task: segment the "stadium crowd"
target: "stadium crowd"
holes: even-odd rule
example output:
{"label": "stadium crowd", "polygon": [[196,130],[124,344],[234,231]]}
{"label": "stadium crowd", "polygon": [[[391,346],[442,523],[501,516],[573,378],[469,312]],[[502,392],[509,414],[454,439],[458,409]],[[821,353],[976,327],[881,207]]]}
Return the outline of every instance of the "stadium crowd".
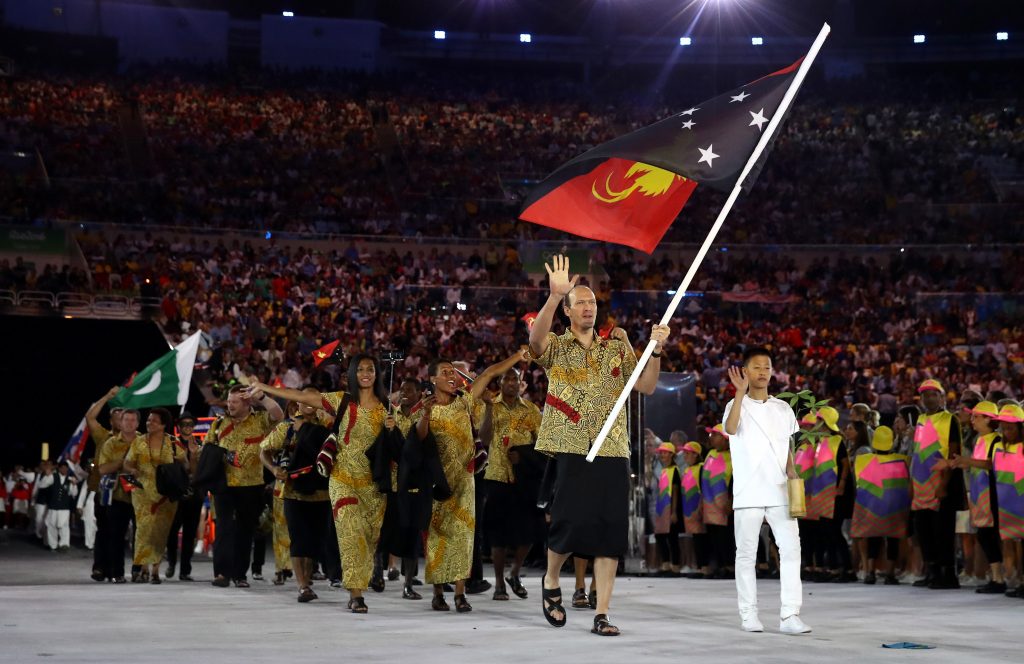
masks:
{"label": "stadium crowd", "polygon": [[[217,76],[148,74],[118,78],[45,74],[0,80],[0,150],[40,151],[50,184],[4,177],[1,215],[20,220],[56,219],[303,232],[478,237],[517,239],[565,237],[554,231],[512,222],[526,187],[590,146],[672,114],[671,101],[640,103],[635,96],[609,100],[570,94],[579,85],[509,84],[497,90],[491,82],[467,77],[433,80],[288,80],[271,74],[234,84]],[[1019,200],[1000,196],[982,157],[1019,162],[1024,122],[996,86],[992,97],[959,102],[904,99],[896,79],[824,89],[795,108],[754,191],[737,208],[721,239],[730,243],[974,243],[1007,241],[1001,230],[1020,218]],[[699,242],[721,204],[721,195],[703,192],[686,208],[685,221],[669,230],[669,241]],[[140,134],[147,148],[128,157],[121,140]],[[122,123],[122,110],[138,107],[142,123],[133,129]],[[877,103],[877,87],[891,91],[885,102]]]}

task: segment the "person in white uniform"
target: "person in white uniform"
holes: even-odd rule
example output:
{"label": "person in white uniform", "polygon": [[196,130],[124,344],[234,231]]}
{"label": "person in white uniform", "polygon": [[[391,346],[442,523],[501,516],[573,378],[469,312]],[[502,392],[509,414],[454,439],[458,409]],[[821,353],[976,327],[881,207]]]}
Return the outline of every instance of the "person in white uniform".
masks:
{"label": "person in white uniform", "polygon": [[733,468],[733,502],[736,546],[735,575],[742,629],[749,632],[764,632],[758,615],[755,562],[762,523],[767,520],[779,549],[781,588],[780,631],[789,634],[809,633],[811,629],[801,620],[802,588],[800,576],[801,554],[797,519],[790,517],[786,477],[797,477],[790,460],[790,437],[800,429],[790,405],[767,394],[772,371],[772,356],[765,348],[750,347],[743,353],[743,367],[729,367],[729,377],[736,390],[736,397],[726,405],[723,416],[724,427],[729,436]]}

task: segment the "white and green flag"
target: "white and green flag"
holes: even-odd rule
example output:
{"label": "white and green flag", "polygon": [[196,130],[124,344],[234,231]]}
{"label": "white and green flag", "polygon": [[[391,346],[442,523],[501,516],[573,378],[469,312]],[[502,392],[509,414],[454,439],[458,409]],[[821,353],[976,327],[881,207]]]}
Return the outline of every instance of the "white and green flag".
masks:
{"label": "white and green flag", "polygon": [[192,374],[201,334],[196,332],[172,350],[136,374],[129,383],[109,402],[110,406],[125,408],[142,408],[177,405],[184,406],[188,398]]}

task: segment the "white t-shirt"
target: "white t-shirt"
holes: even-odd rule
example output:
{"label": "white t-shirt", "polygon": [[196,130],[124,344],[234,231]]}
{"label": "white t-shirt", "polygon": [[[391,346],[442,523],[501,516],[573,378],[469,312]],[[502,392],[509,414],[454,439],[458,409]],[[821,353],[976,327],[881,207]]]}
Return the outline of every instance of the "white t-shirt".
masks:
{"label": "white t-shirt", "polygon": [[[733,470],[733,508],[767,507],[788,505],[785,468],[789,453],[790,437],[800,429],[791,407],[785,402],[773,397],[763,402],[745,396],[736,433],[730,436],[729,441]],[[731,400],[726,406],[723,416],[723,427],[730,414],[735,400]]]}

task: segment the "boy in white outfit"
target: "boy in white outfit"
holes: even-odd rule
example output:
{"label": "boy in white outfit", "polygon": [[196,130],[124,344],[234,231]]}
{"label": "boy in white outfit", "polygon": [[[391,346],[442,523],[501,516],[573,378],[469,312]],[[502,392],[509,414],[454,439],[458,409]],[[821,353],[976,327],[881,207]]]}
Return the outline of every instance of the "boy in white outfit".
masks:
{"label": "boy in white outfit", "polygon": [[733,468],[733,501],[736,547],[735,575],[742,629],[749,632],[762,632],[764,628],[758,617],[755,562],[762,523],[767,520],[779,548],[781,591],[780,632],[791,634],[809,633],[811,629],[800,618],[802,588],[800,576],[801,554],[797,519],[790,517],[786,477],[797,477],[789,459],[790,437],[800,429],[791,407],[785,402],[769,396],[768,385],[772,375],[772,357],[767,349],[751,347],[744,352],[742,368],[730,367],[728,372],[737,396],[727,404],[723,416],[724,427],[729,436]]}

